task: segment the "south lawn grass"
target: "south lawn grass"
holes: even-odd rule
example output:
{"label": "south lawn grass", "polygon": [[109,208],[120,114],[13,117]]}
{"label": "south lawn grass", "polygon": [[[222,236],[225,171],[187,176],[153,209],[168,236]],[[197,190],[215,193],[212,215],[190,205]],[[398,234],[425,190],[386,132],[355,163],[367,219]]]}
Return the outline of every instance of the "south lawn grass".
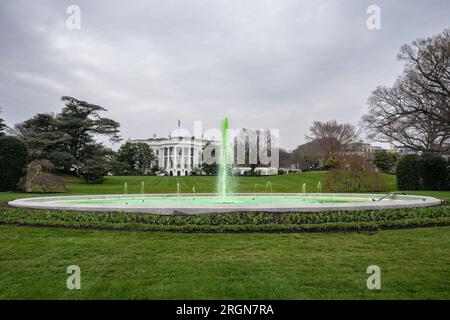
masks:
{"label": "south lawn grass", "polygon": [[[356,299],[450,299],[450,227],[444,227],[383,231],[372,233],[305,234],[194,234],[142,233],[111,231],[91,231],[45,228],[33,228],[0,226],[0,299]],[[75,264],[81,268],[81,291],[71,291],[66,288],[66,267]],[[371,265],[378,265],[381,269],[381,290],[370,291],[366,288],[367,268]]]}
{"label": "south lawn grass", "polygon": [[[127,182],[129,194],[141,192],[141,184],[144,180],[145,188],[145,192],[150,194],[161,193],[176,193],[177,187],[177,182],[180,183],[180,192],[185,193],[191,193],[194,186],[197,193],[211,193],[216,192],[217,181],[217,177],[207,176],[166,177],[144,176],[116,176],[114,177],[106,177],[102,184],[89,184],[83,183],[80,179],[71,177],[66,177],[68,192],[61,195],[107,194],[120,194],[124,192],[124,183]],[[253,192],[266,192],[266,185],[269,180],[271,183],[273,192],[286,193],[290,193],[302,192],[302,184],[306,183],[307,192],[316,192],[318,182],[325,182],[326,172],[306,172],[301,173],[269,177],[231,177],[231,183],[234,187],[234,192],[240,192],[244,193]],[[0,192],[0,204],[4,204],[14,199],[26,197],[45,196],[50,196],[47,194],[41,194],[37,193],[31,194],[7,192]],[[450,201],[450,192],[446,191],[405,191],[409,194],[416,194],[432,196],[444,200]],[[383,174],[388,191],[397,191],[396,177],[393,175]]]}
{"label": "south lawn grass", "polygon": [[[450,299],[450,227],[440,227],[358,233],[258,234],[192,234],[118,231],[89,231],[54,228],[0,226],[0,299],[359,299]],[[86,194],[123,193],[123,182],[128,182],[129,193],[139,193],[141,181],[145,182],[147,193],[175,193],[177,180],[183,192],[191,192],[193,184],[198,192],[215,192],[215,177],[107,177],[103,185],[87,185],[75,180],[68,183],[69,194]],[[263,186],[270,179],[274,192],[298,192],[301,184],[305,181],[309,192],[314,192],[318,181],[323,181],[325,172],[309,172],[287,176],[239,178],[238,192],[254,192],[255,183],[261,186],[260,191],[264,192]],[[80,266],[82,273],[82,291],[71,291],[66,288],[66,267],[74,264]],[[380,266],[382,273],[382,290],[372,292],[366,288],[367,267],[374,264]],[[21,196],[29,198],[28,194],[0,193],[0,205]],[[439,198],[450,201],[450,192],[414,192]],[[394,176],[386,176],[391,191],[396,189]]]}
{"label": "south lawn grass", "polygon": [[[66,178],[68,190],[67,195],[100,194],[120,194],[124,192],[124,183],[127,182],[129,194],[141,192],[141,185],[143,180],[145,187],[145,192],[153,194],[158,193],[176,193],[177,189],[177,183],[180,183],[180,192],[185,193],[191,193],[194,186],[197,193],[212,193],[216,192],[217,182],[217,177],[209,176],[164,177],[146,176],[118,176],[116,177],[106,177],[102,184],[87,184],[76,178]],[[305,183],[307,192],[312,193],[317,191],[318,182],[325,182],[326,172],[305,172],[303,173],[267,177],[230,177],[230,183],[233,187],[233,192],[244,193],[263,192],[270,191],[266,187],[267,182],[270,181],[273,193],[296,193],[301,192],[302,184]],[[0,193],[0,205],[17,198],[35,196],[44,196],[41,194],[31,194],[11,193],[8,192],[4,193]],[[396,190],[396,185],[395,176],[391,175],[384,175],[388,191]]]}

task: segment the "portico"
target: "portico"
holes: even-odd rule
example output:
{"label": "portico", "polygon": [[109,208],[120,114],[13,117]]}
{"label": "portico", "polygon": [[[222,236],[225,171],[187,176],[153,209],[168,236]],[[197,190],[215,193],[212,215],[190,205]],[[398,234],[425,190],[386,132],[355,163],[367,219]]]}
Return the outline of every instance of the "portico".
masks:
{"label": "portico", "polygon": [[202,151],[206,141],[193,137],[173,137],[169,136],[168,138],[153,138],[142,140],[136,140],[130,141],[136,143],[147,143],[153,150],[158,161],[158,165],[162,171],[164,171],[166,175],[175,176],[184,176],[191,175],[192,171],[197,170],[201,167]]}

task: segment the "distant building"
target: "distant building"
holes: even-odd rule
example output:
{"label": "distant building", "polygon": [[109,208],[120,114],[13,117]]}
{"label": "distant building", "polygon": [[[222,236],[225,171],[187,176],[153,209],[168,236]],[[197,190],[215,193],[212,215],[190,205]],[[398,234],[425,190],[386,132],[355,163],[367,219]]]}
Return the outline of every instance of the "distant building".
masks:
{"label": "distant building", "polygon": [[202,156],[202,150],[208,141],[192,137],[182,137],[182,136],[163,138],[158,138],[154,136],[153,138],[132,140],[129,142],[136,143],[147,143],[153,150],[157,159],[158,165],[161,171],[170,176],[185,176],[190,175],[194,171],[201,170]]}
{"label": "distant building", "polygon": [[[278,175],[278,168],[274,167],[255,167],[254,172],[258,175],[263,176],[267,176]],[[252,168],[250,167],[233,167],[232,170],[233,175],[241,175],[241,176],[245,175],[250,172],[251,172]]]}
{"label": "distant building", "polygon": [[278,175],[278,168],[274,167],[257,167],[256,169],[255,167],[255,171],[258,175],[265,176]]}
{"label": "distant building", "polygon": [[368,143],[355,143],[350,145],[349,145],[345,153],[349,155],[357,155],[369,161],[372,161],[375,153],[379,151],[381,151],[385,150],[385,149],[379,146],[374,146]]}
{"label": "distant building", "polygon": [[403,146],[399,146],[401,147],[395,147],[395,149],[400,155],[409,154],[417,154],[419,153],[415,150],[409,147]]}

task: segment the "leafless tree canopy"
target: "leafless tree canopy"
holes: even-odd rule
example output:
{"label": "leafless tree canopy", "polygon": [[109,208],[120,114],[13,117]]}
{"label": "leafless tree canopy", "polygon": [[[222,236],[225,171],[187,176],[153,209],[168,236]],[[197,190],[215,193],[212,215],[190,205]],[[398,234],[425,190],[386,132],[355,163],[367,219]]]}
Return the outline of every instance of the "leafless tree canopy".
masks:
{"label": "leafless tree canopy", "polygon": [[323,122],[315,121],[310,128],[310,135],[305,136],[308,141],[319,141],[325,155],[325,160],[340,160],[350,146],[358,142],[358,138],[355,127],[353,125],[345,123],[340,125],[336,120],[331,120],[333,121]]}
{"label": "leafless tree canopy", "polygon": [[309,169],[320,166],[320,162],[326,158],[324,149],[320,141],[311,141],[304,144],[300,145],[294,150],[292,152],[290,160],[292,164],[295,164],[297,168],[302,170]]}
{"label": "leafless tree canopy", "polygon": [[363,117],[362,124],[371,140],[382,142],[390,142],[397,146],[406,146],[419,151],[443,152],[450,138],[450,28],[442,33],[431,38],[415,40],[411,45],[403,45],[397,58],[405,63],[404,72],[397,80],[392,87],[378,87],[368,99],[369,113]]}

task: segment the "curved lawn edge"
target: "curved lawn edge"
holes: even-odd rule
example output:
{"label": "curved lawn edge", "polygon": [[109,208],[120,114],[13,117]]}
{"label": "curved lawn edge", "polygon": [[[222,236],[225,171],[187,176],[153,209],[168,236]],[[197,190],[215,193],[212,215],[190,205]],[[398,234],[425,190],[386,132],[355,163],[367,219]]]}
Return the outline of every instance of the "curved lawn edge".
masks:
{"label": "curved lawn edge", "polygon": [[91,212],[76,212],[15,209],[6,209],[0,210],[0,225],[47,227],[100,230],[134,231],[149,232],[213,233],[293,233],[316,232],[351,232],[441,226],[450,225],[450,206],[440,206],[436,207],[390,210],[368,211],[305,213],[257,213],[253,212],[239,213],[226,213],[196,216],[151,216],[143,214]]}
{"label": "curved lawn edge", "polygon": [[79,225],[69,225],[45,223],[38,223],[34,224],[22,223],[5,224],[0,222],[0,225],[9,226],[31,227],[58,228],[81,230],[114,231],[145,232],[162,232],[185,233],[328,233],[351,232],[364,232],[388,230],[396,230],[416,228],[424,228],[450,226],[450,218],[436,219],[408,220],[379,224],[361,223],[363,224],[348,224],[344,223],[330,224],[304,225],[288,225],[284,226],[274,225],[265,225],[261,226],[247,225],[225,226],[170,226],[149,225],[143,226],[125,225],[103,226],[101,224]]}

